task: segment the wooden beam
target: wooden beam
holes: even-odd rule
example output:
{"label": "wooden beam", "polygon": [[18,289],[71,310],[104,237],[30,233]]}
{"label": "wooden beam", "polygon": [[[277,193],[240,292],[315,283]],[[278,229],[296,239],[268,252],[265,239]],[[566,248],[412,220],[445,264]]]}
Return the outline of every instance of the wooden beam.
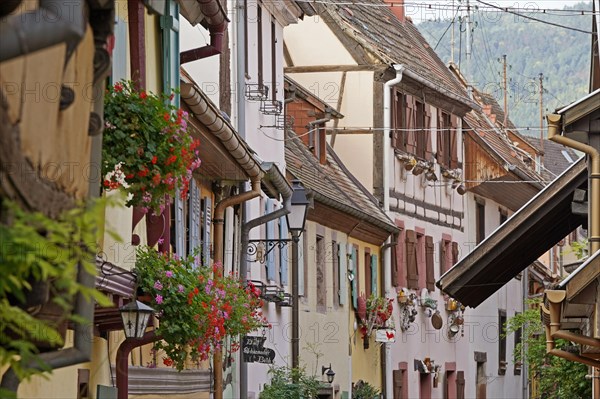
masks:
{"label": "wooden beam", "polygon": [[328,72],[351,72],[370,71],[383,70],[387,69],[387,65],[361,65],[322,65],[300,66],[284,67],[284,73],[305,73]]}
{"label": "wooden beam", "polygon": [[[345,88],[347,72],[345,70],[342,74],[339,93],[336,106],[336,109],[339,113],[341,106],[342,102]],[[339,124],[339,118],[336,118],[333,125],[334,129],[331,135],[331,140],[330,144],[333,149],[335,142],[337,128]]]}
{"label": "wooden beam", "polygon": [[128,0],[127,6],[128,8],[128,18],[130,61],[131,76],[133,81],[137,88],[145,88],[146,84],[146,68],[145,37],[144,4],[139,0]]}

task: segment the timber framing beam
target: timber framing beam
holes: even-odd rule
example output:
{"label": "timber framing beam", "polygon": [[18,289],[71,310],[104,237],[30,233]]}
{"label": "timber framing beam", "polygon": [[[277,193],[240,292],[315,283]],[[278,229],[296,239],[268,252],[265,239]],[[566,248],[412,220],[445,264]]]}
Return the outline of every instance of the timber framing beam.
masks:
{"label": "timber framing beam", "polygon": [[350,72],[373,71],[382,71],[388,68],[386,65],[368,65],[323,65],[301,66],[293,66],[284,68],[284,73],[288,74],[295,73],[308,73],[331,72]]}

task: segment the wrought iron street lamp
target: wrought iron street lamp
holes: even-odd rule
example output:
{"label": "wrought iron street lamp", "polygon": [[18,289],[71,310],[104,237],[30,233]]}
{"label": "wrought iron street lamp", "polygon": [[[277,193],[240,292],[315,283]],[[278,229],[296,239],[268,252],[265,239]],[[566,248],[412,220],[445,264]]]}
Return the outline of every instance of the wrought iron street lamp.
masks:
{"label": "wrought iron street lamp", "polygon": [[322,375],[325,374],[327,378],[328,383],[332,384],[335,376],[335,372],[332,369],[331,362],[329,366],[330,367],[322,366]]}
{"label": "wrought iron street lamp", "polygon": [[154,313],[154,309],[137,300],[134,300],[123,306],[119,309],[123,323],[124,331],[126,338],[141,338],[143,337],[151,315]]}
{"label": "wrought iron street lamp", "polygon": [[292,186],[291,209],[290,213],[286,215],[288,228],[292,237],[292,340],[292,368],[299,368],[299,273],[298,248],[299,238],[304,230],[308,209],[310,203],[307,198],[305,189],[299,180],[292,180]]}

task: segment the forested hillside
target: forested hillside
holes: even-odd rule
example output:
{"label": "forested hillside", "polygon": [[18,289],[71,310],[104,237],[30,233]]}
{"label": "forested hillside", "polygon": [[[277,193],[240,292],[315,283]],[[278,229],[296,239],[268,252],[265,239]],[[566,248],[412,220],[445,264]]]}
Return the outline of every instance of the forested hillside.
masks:
{"label": "forested hillside", "polygon": [[[544,114],[578,99],[589,91],[591,35],[580,32],[526,19],[522,17],[501,12],[489,11],[490,7],[474,8],[471,19],[472,40],[471,73],[476,86],[481,90],[493,94],[503,106],[503,55],[507,56],[507,69],[509,101],[509,116],[517,127],[531,127],[530,131],[522,128],[521,133],[539,136],[540,113],[539,102],[539,74],[543,73],[543,96]],[[469,70],[466,54],[466,23],[458,15],[453,27],[450,20],[428,21],[418,24],[419,29],[444,62],[451,61],[451,36],[454,28],[454,61],[465,75]],[[590,12],[583,16],[579,10],[592,10],[591,2],[582,2],[560,11],[532,12],[524,15],[585,31],[591,31],[592,25]],[[472,6],[481,2],[471,1]]]}

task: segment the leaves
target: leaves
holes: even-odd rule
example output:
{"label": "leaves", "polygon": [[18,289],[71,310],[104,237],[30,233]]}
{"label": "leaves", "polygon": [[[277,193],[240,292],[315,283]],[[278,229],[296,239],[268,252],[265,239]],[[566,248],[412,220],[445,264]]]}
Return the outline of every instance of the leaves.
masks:
{"label": "leaves", "polygon": [[271,380],[269,384],[265,384],[263,391],[259,395],[259,399],[293,399],[304,398],[309,399],[316,398],[321,384],[317,377],[307,375],[304,368],[271,367],[269,373]]}

